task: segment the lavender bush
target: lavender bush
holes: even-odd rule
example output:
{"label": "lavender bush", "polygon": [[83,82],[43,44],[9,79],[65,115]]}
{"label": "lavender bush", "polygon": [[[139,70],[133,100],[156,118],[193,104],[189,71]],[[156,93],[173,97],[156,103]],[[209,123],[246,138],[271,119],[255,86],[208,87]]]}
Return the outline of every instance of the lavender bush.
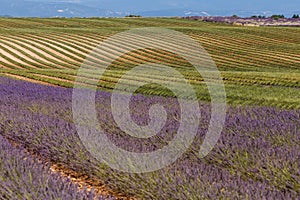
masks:
{"label": "lavender bush", "polygon": [[79,199],[91,199],[89,200],[97,199],[101,200],[108,199],[113,199],[112,197],[96,196],[93,191],[89,192],[86,190],[79,190],[77,185],[71,182],[71,180],[67,178],[63,178],[56,173],[51,172],[49,164],[39,161],[35,158],[33,158],[20,147],[15,147],[0,135],[0,186],[0,199],[43,199],[47,200],[62,199],[70,200]]}
{"label": "lavender bush", "polygon": [[[188,151],[172,165],[159,171],[141,174],[129,174],[113,170],[93,158],[85,149],[78,136],[72,120],[71,100],[72,90],[64,88],[46,86],[3,78],[0,78],[0,134],[22,145],[55,163],[66,165],[71,169],[95,178],[99,179],[116,191],[141,198],[158,199],[215,199],[219,198],[230,199],[296,199],[300,197],[300,110],[284,110],[268,107],[233,107],[229,108],[225,126],[222,135],[213,151],[205,159],[200,159],[196,156],[206,132],[210,116],[210,107],[205,103],[201,103],[201,124],[194,142]],[[159,103],[164,106],[168,114],[168,119],[161,132],[154,137],[147,139],[138,139],[128,136],[119,129],[113,119],[110,108],[110,93],[99,91],[96,99],[99,122],[109,138],[118,146],[128,151],[139,152],[148,152],[156,150],[166,145],[174,136],[178,127],[178,121],[180,114],[177,99],[156,96],[148,97],[141,95],[133,96],[131,103],[132,117],[137,124],[144,125],[149,121],[149,107],[155,103]]]}

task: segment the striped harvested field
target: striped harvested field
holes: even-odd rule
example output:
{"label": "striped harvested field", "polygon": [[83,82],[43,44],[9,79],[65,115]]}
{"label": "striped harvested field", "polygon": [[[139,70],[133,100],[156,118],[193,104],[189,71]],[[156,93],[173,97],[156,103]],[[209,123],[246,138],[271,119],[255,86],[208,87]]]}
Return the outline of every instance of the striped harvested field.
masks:
{"label": "striped harvested field", "polygon": [[[21,76],[32,81],[66,87],[72,87],[77,71],[87,56],[104,40],[115,34],[131,28],[148,27],[163,27],[182,32],[196,41],[211,55],[222,75],[226,88],[228,103],[235,105],[270,105],[285,108],[299,108],[300,64],[300,28],[274,27],[240,27],[171,18],[143,19],[101,19],[1,19],[0,24],[2,28],[0,32],[0,75],[17,78]],[[112,89],[124,72],[132,67],[142,63],[153,62],[163,63],[176,68],[197,86],[203,88],[198,90],[203,100],[207,100],[207,94],[203,93],[205,85],[197,83],[204,82],[199,75],[195,75],[194,70],[186,61],[171,53],[152,49],[146,49],[129,53],[121,57],[113,63],[103,80],[99,82],[99,88]],[[107,51],[91,61],[105,64],[118,50],[117,45],[107,46]],[[151,79],[170,79],[177,81],[174,77],[150,76]],[[87,73],[85,78],[95,80],[99,78]],[[129,80],[144,78],[149,75],[143,74],[138,77],[133,77]],[[163,91],[161,94],[169,95]]]}

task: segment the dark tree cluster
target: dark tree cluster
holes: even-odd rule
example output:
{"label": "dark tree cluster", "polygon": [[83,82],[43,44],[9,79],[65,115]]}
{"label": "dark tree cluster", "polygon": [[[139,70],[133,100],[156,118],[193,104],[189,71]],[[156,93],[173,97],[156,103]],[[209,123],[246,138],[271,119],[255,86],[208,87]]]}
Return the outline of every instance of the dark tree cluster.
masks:
{"label": "dark tree cluster", "polygon": [[299,18],[299,14],[295,14],[291,17],[295,19],[297,18],[298,19]]}
{"label": "dark tree cluster", "polygon": [[141,15],[137,15],[129,14],[131,15],[127,15],[124,17],[143,17]]}
{"label": "dark tree cluster", "polygon": [[252,18],[265,19],[267,17],[265,16],[260,15],[256,16],[258,15],[254,15],[250,17]]}

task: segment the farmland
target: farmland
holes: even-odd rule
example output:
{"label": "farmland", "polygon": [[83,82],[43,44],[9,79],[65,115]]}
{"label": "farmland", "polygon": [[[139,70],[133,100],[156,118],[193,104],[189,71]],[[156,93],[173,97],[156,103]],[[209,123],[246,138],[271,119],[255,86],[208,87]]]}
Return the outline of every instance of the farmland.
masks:
{"label": "farmland", "polygon": [[[72,87],[78,69],[88,54],[102,41],[112,35],[130,28],[147,27],[164,27],[183,32],[203,46],[212,57],[222,74],[225,84],[228,103],[232,104],[261,105],[269,105],[284,108],[299,108],[299,87],[300,45],[299,28],[251,28],[220,25],[175,19],[50,19],[1,19],[1,29],[0,36],[1,48],[0,52],[1,58],[0,62],[2,75],[19,78],[24,78],[40,82],[67,87]],[[116,81],[122,74],[122,70],[128,69],[132,66],[141,63],[158,61],[182,69],[182,66],[189,66],[186,62],[167,52],[161,52],[153,50],[145,50],[126,55],[113,63],[104,82],[100,83],[99,87],[109,89],[113,88]],[[180,71],[194,81],[202,83],[201,77],[195,75],[191,67],[187,67]],[[100,59],[105,60],[114,50],[110,51]],[[93,74],[86,74],[87,78],[93,79]],[[201,94],[201,98],[205,99],[207,95]],[[161,77],[150,77],[154,79]]]}
{"label": "farmland", "polygon": [[[0,115],[1,155],[2,160],[12,157],[20,165],[1,164],[0,184],[10,180],[6,188],[0,190],[1,200],[11,196],[13,200],[12,191],[17,192],[20,197],[40,194],[44,198],[83,199],[94,198],[95,192],[79,191],[74,185],[49,173],[48,164],[63,166],[85,177],[89,180],[100,181],[110,189],[109,195],[142,199],[262,199],[267,197],[271,199],[297,199],[300,195],[300,110],[300,28],[292,27],[243,27],[173,18],[104,18],[74,19],[0,18]],[[190,148],[173,164],[163,169],[150,173],[132,174],[118,171],[98,162],[84,147],[78,136],[72,117],[72,91],[78,70],[91,51],[101,42],[113,35],[130,29],[142,27],[163,27],[186,34],[201,45],[210,55],[215,62],[225,84],[228,108],[226,119],[222,134],[216,146],[208,156],[202,159],[198,158],[196,154],[208,128],[211,111],[209,103],[210,99],[204,80],[186,60],[173,53],[157,49],[140,49],[122,56],[109,65],[101,81],[93,72],[93,67],[83,75],[86,80],[98,81],[97,96],[103,97],[96,100],[99,121],[111,141],[120,147],[132,152],[150,152],[161,148],[171,141],[178,128],[179,111],[175,95],[166,88],[154,86],[141,87],[132,99],[133,117],[138,124],[146,125],[149,120],[148,112],[151,105],[159,103],[167,110],[168,116],[166,124],[159,134],[144,141],[124,135],[115,123],[110,107],[111,92],[125,72],[137,65],[149,62],[166,64],[179,71],[195,89],[199,102],[201,113],[201,124],[197,130],[196,138]],[[137,83],[144,79],[178,81],[177,77],[165,75],[143,73],[138,76],[126,77],[125,83],[129,85]],[[18,186],[17,179],[22,179],[26,185],[51,180],[48,185],[31,192],[25,187]],[[120,50],[114,45],[110,50],[93,59],[105,63],[115,53]],[[37,178],[33,181],[28,176],[21,173],[23,167]],[[44,161],[33,166],[35,157],[39,157]],[[8,175],[4,172],[11,168],[19,169]],[[66,191],[60,191],[52,185],[59,185]],[[22,149],[26,149],[31,154],[26,156]],[[11,141],[21,147],[14,146],[5,140]],[[23,161],[23,157],[30,157],[28,162]],[[53,193],[46,194],[45,187]],[[11,153],[8,149],[21,153]],[[39,177],[38,173],[45,175]]]}

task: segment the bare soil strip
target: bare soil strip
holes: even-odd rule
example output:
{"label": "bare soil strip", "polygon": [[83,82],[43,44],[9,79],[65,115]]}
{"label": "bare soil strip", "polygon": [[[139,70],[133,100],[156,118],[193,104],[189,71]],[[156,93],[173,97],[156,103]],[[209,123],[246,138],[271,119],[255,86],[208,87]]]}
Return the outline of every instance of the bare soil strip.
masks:
{"label": "bare soil strip", "polygon": [[82,174],[69,169],[67,167],[59,165],[53,164],[50,168],[52,172],[57,173],[59,173],[61,177],[70,179],[72,182],[78,185],[80,190],[82,190],[86,187],[87,191],[91,191],[93,188],[97,195],[108,196],[112,196],[120,200],[135,200],[136,198],[126,196],[123,194],[114,192],[105,185],[98,180],[94,179]]}

